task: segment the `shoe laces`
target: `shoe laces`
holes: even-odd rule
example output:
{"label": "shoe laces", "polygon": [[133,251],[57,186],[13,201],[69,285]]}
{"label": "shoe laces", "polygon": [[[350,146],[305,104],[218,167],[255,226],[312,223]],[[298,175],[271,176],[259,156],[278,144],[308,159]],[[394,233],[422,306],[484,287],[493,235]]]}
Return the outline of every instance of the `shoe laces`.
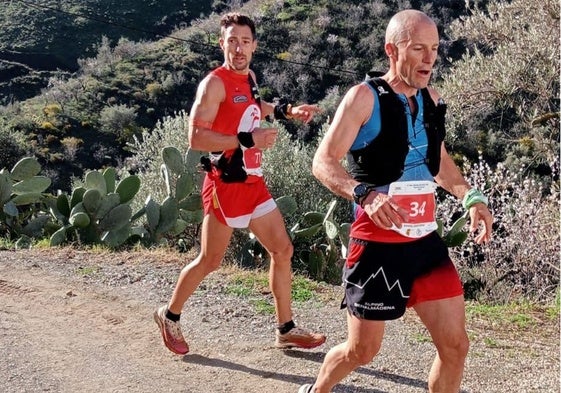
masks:
{"label": "shoe laces", "polygon": [[183,339],[180,323],[179,321],[173,321],[167,318],[165,318],[166,329],[171,333],[174,338],[179,339]]}

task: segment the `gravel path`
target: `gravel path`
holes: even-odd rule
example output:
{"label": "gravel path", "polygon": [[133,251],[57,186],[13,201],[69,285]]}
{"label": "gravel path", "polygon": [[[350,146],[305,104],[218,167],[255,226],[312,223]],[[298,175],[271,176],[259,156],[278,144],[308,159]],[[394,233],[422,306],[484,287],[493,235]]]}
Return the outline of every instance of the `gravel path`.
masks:
{"label": "gravel path", "polygon": [[[265,287],[261,293],[238,297],[231,292],[233,278],[245,274],[232,268],[224,268],[210,275],[184,308],[182,325],[192,351],[186,356],[175,356],[164,348],[152,316],[153,310],[168,299],[180,269],[187,257],[183,254],[159,251],[116,253],[78,251],[70,248],[21,251],[0,251],[0,392],[172,392],[207,393],[296,392],[300,384],[312,382],[327,350],[345,338],[345,313],[339,309],[341,287],[321,285],[315,300],[294,304],[295,321],[302,326],[324,332],[329,336],[326,344],[315,350],[279,350],[272,347],[274,318],[271,314],[258,312],[257,305],[272,298]],[[523,329],[514,324],[505,326],[488,320],[468,318],[468,330],[472,341],[462,388],[463,393],[544,392],[560,392],[559,323],[536,313],[530,327]],[[381,352],[370,365],[362,367],[346,379],[333,392],[414,393],[426,392],[426,376],[434,355],[434,350],[427,333],[413,313],[409,312],[402,318],[389,323]]]}

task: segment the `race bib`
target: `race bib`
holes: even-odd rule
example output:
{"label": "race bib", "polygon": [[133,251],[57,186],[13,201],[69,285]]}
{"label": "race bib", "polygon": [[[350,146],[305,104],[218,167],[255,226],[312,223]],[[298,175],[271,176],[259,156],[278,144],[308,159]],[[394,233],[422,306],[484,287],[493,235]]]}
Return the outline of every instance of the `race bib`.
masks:
{"label": "race bib", "polygon": [[244,168],[247,174],[249,175],[262,176],[261,164],[262,156],[262,151],[259,149],[254,147],[250,148],[243,148],[242,146]]}
{"label": "race bib", "polygon": [[402,224],[401,229],[394,225],[391,229],[407,237],[414,238],[422,237],[437,229],[437,225],[435,217],[436,207],[435,192],[437,184],[431,181],[405,181],[401,182],[395,182],[390,184],[388,194],[401,208],[408,211],[409,217],[408,222]]}

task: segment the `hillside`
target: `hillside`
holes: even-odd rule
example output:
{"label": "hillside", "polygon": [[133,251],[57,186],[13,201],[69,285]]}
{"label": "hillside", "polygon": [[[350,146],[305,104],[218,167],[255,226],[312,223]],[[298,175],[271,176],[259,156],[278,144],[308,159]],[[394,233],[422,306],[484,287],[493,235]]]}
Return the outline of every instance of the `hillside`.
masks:
{"label": "hillside", "polygon": [[81,1],[61,0],[9,0],[0,3],[0,96],[0,105],[6,103],[31,97],[39,93],[41,88],[46,87],[49,77],[61,75],[69,76],[79,69],[77,59],[95,56],[103,35],[112,41],[117,41],[122,37],[135,41],[150,41],[169,34],[173,29],[192,20],[209,14],[211,10],[211,2],[188,0],[163,0],[159,1],[145,0],[85,0]]}
{"label": "hillside", "polygon": [[[15,133],[31,139],[22,148],[37,156],[55,178],[53,189],[69,189],[71,176],[80,176],[84,170],[119,164],[127,157],[126,144],[145,130],[151,130],[160,119],[190,107],[197,84],[208,70],[221,63],[223,57],[217,45],[218,15],[192,20],[203,11],[220,10],[221,3],[217,2],[193,9],[184,1],[168,7],[170,2],[131,2],[91,1],[77,7],[70,2],[43,2],[41,7],[21,7],[23,0],[1,4],[5,13],[1,23],[5,31],[0,46],[4,54],[4,91],[0,80],[0,102],[10,102],[20,95],[18,91],[27,91],[23,96],[49,82],[49,86],[36,96],[13,104],[3,111],[4,130],[9,132],[8,143]],[[328,98],[325,115],[309,126],[289,128],[290,132],[307,140],[317,134],[318,125],[325,121],[338,97],[329,96],[338,88],[342,90],[361,79],[371,67],[382,67],[382,36],[387,20],[399,7],[392,1],[357,1],[346,3],[324,0],[316,2],[282,1],[248,1],[241,10],[256,18],[259,44],[253,67],[259,76],[262,96],[267,100],[286,95],[296,102],[320,102]],[[454,0],[440,3],[417,1],[414,5],[427,11],[444,27],[465,9],[462,1]],[[182,18],[181,28],[174,30],[168,37],[160,38],[149,32],[168,32]],[[7,167],[15,163],[16,157],[5,154]],[[445,45],[443,58],[449,59],[451,44]],[[40,22],[49,19],[48,27]],[[373,22],[360,24],[364,20]]]}

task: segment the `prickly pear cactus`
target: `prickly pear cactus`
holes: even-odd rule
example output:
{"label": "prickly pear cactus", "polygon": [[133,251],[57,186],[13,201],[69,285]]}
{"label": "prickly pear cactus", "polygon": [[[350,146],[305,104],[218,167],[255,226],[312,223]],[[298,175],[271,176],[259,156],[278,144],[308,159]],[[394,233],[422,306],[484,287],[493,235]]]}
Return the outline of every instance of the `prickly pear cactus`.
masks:
{"label": "prickly pear cactus", "polygon": [[107,168],[103,172],[97,171],[87,172],[84,177],[84,186],[75,188],[70,195],[60,194],[50,206],[51,215],[57,220],[61,226],[50,238],[50,245],[55,246],[68,241],[77,241],[83,244],[103,244],[115,248],[127,241],[133,234],[131,225],[132,211],[129,205],[140,188],[140,179],[135,175],[129,175],[117,182],[115,168]]}
{"label": "prickly pear cactus", "polygon": [[467,240],[468,236],[468,232],[464,230],[464,228],[467,222],[467,218],[469,217],[469,213],[467,210],[462,216],[455,221],[447,232],[443,235],[443,225],[441,221],[437,221],[438,226],[437,233],[441,236],[445,243],[449,247],[456,247],[462,244]]}
{"label": "prickly pear cactus", "polygon": [[47,196],[44,192],[51,186],[51,180],[44,176],[40,176],[41,167],[36,158],[26,157],[17,162],[10,171],[5,168],[0,171],[0,235],[16,240],[16,246],[21,247],[29,245],[32,239],[41,237],[45,226],[48,221],[48,216],[43,213]]}
{"label": "prickly pear cactus", "polygon": [[294,226],[289,232],[297,248],[299,243],[306,244],[311,244],[300,251],[297,255],[303,265],[307,266],[308,271],[314,278],[331,282],[337,282],[340,278],[340,263],[346,256],[350,230],[350,223],[344,223],[340,224],[335,221],[333,215],[338,201],[334,199],[330,203],[325,213],[314,211],[306,212],[299,223]]}
{"label": "prickly pear cactus", "polygon": [[145,244],[159,244],[165,242],[166,236],[178,236],[190,225],[197,225],[201,223],[203,218],[202,200],[200,193],[196,191],[196,183],[200,182],[199,174],[196,165],[199,161],[201,154],[190,149],[183,157],[177,148],[169,146],[162,150],[163,163],[160,169],[161,176],[167,191],[167,198],[160,203],[151,197],[147,198],[142,209],[133,215],[132,222],[144,215],[146,216],[144,227],[134,227],[137,234],[141,237]]}

